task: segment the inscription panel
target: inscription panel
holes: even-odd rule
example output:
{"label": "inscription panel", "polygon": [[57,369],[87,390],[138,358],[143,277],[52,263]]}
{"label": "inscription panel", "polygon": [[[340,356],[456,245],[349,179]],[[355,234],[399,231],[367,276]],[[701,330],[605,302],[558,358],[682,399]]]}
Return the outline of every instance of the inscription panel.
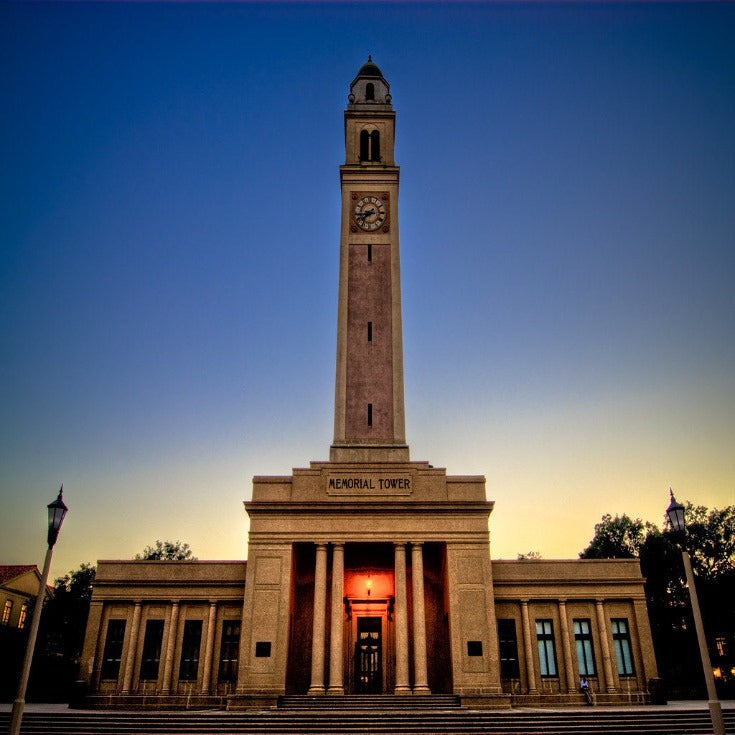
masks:
{"label": "inscription panel", "polygon": [[360,471],[352,473],[327,473],[325,477],[327,495],[384,495],[406,496],[411,495],[413,491],[414,478],[410,475],[405,474],[381,473],[365,473]]}

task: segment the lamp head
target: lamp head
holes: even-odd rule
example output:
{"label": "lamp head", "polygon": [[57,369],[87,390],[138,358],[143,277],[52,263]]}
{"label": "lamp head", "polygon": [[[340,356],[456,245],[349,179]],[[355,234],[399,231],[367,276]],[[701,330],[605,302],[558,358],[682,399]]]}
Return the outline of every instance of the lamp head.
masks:
{"label": "lamp head", "polygon": [[684,506],[677,502],[674,497],[672,489],[670,487],[670,503],[666,511],[668,517],[673,530],[677,532],[686,532],[685,517],[685,510]]}
{"label": "lamp head", "polygon": [[48,510],[48,543],[49,547],[53,547],[58,537],[58,534],[68,509],[64,503],[62,498],[63,492],[63,486],[62,484],[57,499],[53,501],[47,506]]}

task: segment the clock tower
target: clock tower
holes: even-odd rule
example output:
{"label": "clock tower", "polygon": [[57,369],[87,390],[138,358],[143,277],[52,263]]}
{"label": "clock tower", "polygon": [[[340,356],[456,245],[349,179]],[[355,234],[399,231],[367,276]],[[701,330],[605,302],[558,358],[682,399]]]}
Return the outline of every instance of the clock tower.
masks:
{"label": "clock tower", "polygon": [[395,114],[391,103],[390,86],[370,56],[352,82],[344,115],[346,156],[340,169],[342,204],[341,225],[334,439],[330,452],[331,462],[405,462],[410,459],[405,437],[398,209],[399,168],[394,160]]}

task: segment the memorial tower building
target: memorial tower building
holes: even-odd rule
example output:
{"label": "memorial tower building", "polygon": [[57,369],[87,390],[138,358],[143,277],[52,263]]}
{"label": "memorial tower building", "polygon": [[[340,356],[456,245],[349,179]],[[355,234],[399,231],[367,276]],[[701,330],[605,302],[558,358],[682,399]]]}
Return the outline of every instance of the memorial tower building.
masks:
{"label": "memorial tower building", "polygon": [[254,476],[251,499],[244,503],[250,520],[247,561],[148,562],[144,561],[99,561],[81,664],[91,706],[263,708],[276,705],[284,694],[311,696],[453,694],[472,707],[576,703],[580,674],[589,680],[600,702],[646,701],[646,683],[656,672],[640,568],[636,560],[557,560],[491,561],[489,520],[494,504],[486,498],[484,476],[453,475],[424,461],[410,461],[405,430],[399,239],[399,170],[394,157],[396,119],[389,84],[370,57],[351,83],[344,117],[345,161],[340,167],[341,199],[334,430],[328,461],[314,461],[286,476]]}

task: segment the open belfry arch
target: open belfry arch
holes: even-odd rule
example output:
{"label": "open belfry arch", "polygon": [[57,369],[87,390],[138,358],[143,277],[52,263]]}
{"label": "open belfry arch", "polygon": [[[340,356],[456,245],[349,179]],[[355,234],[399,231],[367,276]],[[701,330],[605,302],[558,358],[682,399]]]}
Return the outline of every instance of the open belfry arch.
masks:
{"label": "open belfry arch", "polygon": [[394,160],[395,120],[388,83],[370,59],[353,79],[345,113],[345,162],[340,168],[342,212],[341,224],[334,433],[329,462],[315,462],[287,477],[254,477],[252,500],[245,505],[250,518],[248,561],[238,693],[246,697],[272,697],[285,693],[340,695],[347,693],[428,694],[432,692],[502,698],[489,548],[488,518],[493,505],[486,500],[484,477],[452,477],[425,462],[410,462],[405,433],[398,200],[400,171]]}
{"label": "open belfry arch", "polygon": [[636,560],[538,560],[490,561],[489,519],[494,503],[487,500],[483,476],[452,476],[425,461],[411,461],[405,431],[399,232],[399,170],[394,157],[396,119],[388,82],[370,58],[351,83],[345,117],[345,163],[340,167],[341,199],[334,432],[328,461],[315,461],[287,476],[256,476],[246,510],[250,520],[247,561],[99,561],[82,657],[86,705],[100,707],[201,707],[258,708],[277,705],[283,695],[332,698],[348,695],[424,696],[453,694],[465,705],[488,707],[581,703],[580,676],[586,677],[598,703],[630,703],[648,701],[647,684],[657,673],[640,569]]}

